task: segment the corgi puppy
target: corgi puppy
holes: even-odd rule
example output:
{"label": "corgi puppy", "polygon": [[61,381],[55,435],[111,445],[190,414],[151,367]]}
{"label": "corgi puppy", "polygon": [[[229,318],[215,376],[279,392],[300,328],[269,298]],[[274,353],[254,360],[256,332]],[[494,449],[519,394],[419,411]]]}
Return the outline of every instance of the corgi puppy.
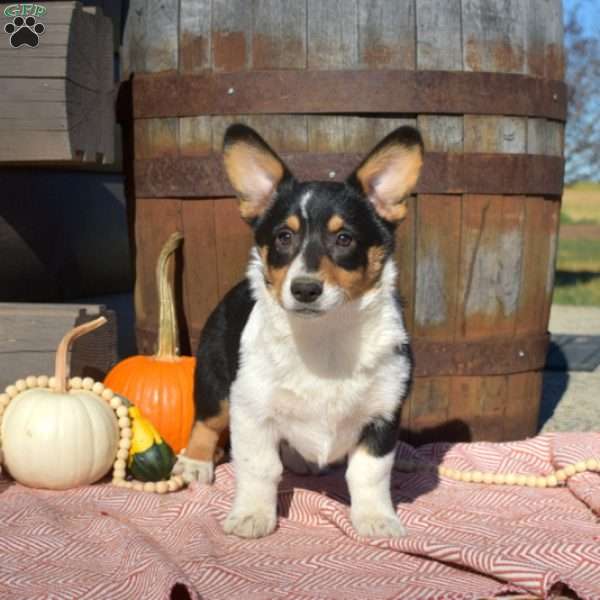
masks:
{"label": "corgi puppy", "polygon": [[401,127],[382,140],[344,182],[299,182],[268,144],[251,128],[236,123],[225,132],[223,164],[239,199],[240,214],[253,229],[255,240],[245,278],[224,297],[206,323],[199,343],[195,384],[196,421],[187,449],[179,458],[176,470],[188,481],[212,482],[213,462],[219,436],[229,426],[237,489],[231,511],[224,523],[225,532],[247,538],[259,538],[275,530],[277,487],[283,471],[280,448],[285,443],[307,461],[322,467],[347,458],[346,477],[351,497],[350,515],[354,528],[362,536],[401,536],[405,533],[391,500],[390,480],[398,431],[400,405],[408,390],[411,373],[408,339],[396,293],[396,268],[393,258],[395,225],[406,215],[404,200],[416,184],[423,161],[423,144],[418,131],[410,127]]}

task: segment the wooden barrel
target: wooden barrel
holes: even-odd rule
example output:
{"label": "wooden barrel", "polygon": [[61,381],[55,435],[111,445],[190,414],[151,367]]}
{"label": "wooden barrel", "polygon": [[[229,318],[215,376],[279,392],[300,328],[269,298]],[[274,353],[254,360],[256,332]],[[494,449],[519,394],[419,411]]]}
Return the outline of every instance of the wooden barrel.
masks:
{"label": "wooden barrel", "polygon": [[225,127],[236,121],[253,125],[286,160],[300,178],[342,180],[380,137],[402,124],[416,125],[424,136],[427,154],[417,193],[409,201],[409,215],[397,231],[398,286],[406,305],[405,318],[413,340],[416,382],[401,415],[404,434],[414,443],[436,439],[508,440],[529,436],[536,431],[553,282],[563,169],[563,132],[566,108],[561,0],[269,0],[213,2],[209,0],[132,0],[126,27],[123,72],[133,77],[137,337],[141,350],[151,352],[155,342],[158,317],[153,273],[159,249],[173,229],[185,233],[180,289],[190,348],[194,348],[206,317],[226,291],[243,277],[251,241],[250,229],[239,218],[235,199],[223,172],[219,154]]}

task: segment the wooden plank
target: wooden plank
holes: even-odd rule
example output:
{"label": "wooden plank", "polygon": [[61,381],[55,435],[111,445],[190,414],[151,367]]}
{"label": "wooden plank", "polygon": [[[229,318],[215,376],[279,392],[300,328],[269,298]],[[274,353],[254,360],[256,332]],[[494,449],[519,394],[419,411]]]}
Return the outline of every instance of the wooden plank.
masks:
{"label": "wooden plank", "polygon": [[[44,44],[40,43],[35,49],[35,55],[24,57],[18,57],[17,63],[25,63],[32,59],[39,61],[42,59],[53,59],[57,58],[66,59],[69,51],[68,44],[69,30],[64,35],[64,39],[62,43],[58,41],[54,44]],[[3,63],[7,60],[15,61],[15,49],[11,47],[0,49],[0,59]],[[3,77],[5,71],[6,65],[3,65],[0,71]],[[44,76],[44,73],[39,73],[40,76]]]}
{"label": "wooden plank", "polygon": [[146,0],[129,0],[129,8],[125,22],[122,47],[120,54],[121,66],[121,80],[128,80],[133,73],[146,71],[146,56],[145,52],[146,34],[145,28],[146,12]]}
{"label": "wooden plank", "polygon": [[367,68],[393,68],[414,69],[416,65],[415,30],[415,8],[413,0],[396,0],[392,2],[388,0],[358,0],[358,64]]}
{"label": "wooden plank", "polygon": [[544,67],[544,74],[547,79],[562,80],[565,78],[566,60],[564,46],[564,25],[563,12],[564,10],[562,0],[547,0],[546,4],[549,8],[549,13],[546,18],[546,28],[545,35],[546,41]]}
{"label": "wooden plank", "polygon": [[352,67],[358,64],[358,44],[357,33],[358,13],[356,0],[307,0],[308,12],[308,68],[317,70],[324,69],[339,69]]}
{"label": "wooden plank", "polygon": [[485,71],[515,73],[525,73],[525,46],[526,2],[519,0],[488,0],[484,3],[479,0],[462,0],[463,61],[465,71]]}
{"label": "wooden plank", "polygon": [[182,230],[181,211],[181,201],[172,199],[155,199],[151,200],[137,200],[136,205],[135,236],[136,248],[143,248],[143,252],[136,252],[136,277],[134,291],[134,297],[136,320],[136,328],[154,332],[158,331],[158,303],[155,273],[158,257],[164,244],[171,233]]}
{"label": "wooden plank", "polygon": [[[64,77],[88,90],[98,91],[100,89],[98,69],[97,48],[97,37],[96,30],[97,16],[88,11],[76,10],[72,13],[71,29],[68,42],[68,58]],[[108,49],[108,53],[112,54],[112,50]]]}
{"label": "wooden plank", "polygon": [[449,392],[449,396],[447,416],[449,422],[454,423],[454,427],[458,430],[463,430],[467,436],[467,441],[477,440],[480,434],[477,418],[480,413],[480,403],[482,377],[455,376],[451,378],[451,386]]}
{"label": "wooden plank", "polygon": [[[343,146],[345,152],[353,152],[366,155],[370,150],[386,136],[397,128],[405,125],[416,126],[416,119],[410,118],[382,117],[344,117],[342,123],[344,131],[344,139]],[[308,117],[309,121],[313,117]]]}
{"label": "wooden plank", "polygon": [[196,339],[204,326],[206,320],[217,304],[219,299],[219,276],[217,268],[217,253],[215,223],[215,204],[222,201],[209,199],[183,203],[181,209],[181,221],[184,235],[183,254],[184,272],[183,289],[187,322],[187,329],[190,337]]}
{"label": "wooden plank", "polygon": [[172,70],[177,70],[178,66],[179,44],[178,36],[179,20],[179,0],[150,0],[144,3],[143,10],[145,10],[145,24],[144,51],[145,55],[144,64],[144,71],[153,72]]}
{"label": "wooden plank", "polygon": [[414,329],[415,295],[416,245],[416,225],[417,221],[416,212],[417,199],[413,196],[406,199],[407,213],[406,218],[397,226],[395,236],[396,247],[394,256],[398,270],[397,289],[402,302],[404,323],[411,336]]}
{"label": "wooden plank", "polygon": [[305,152],[308,147],[308,138],[307,117],[303,115],[253,115],[248,118],[248,125],[252,127],[258,131],[275,151],[280,153],[287,152]]}
{"label": "wooden plank", "polygon": [[16,103],[19,105],[25,103],[51,103],[55,102],[60,103],[64,103],[67,101],[65,83],[63,80],[51,78],[24,78],[17,77],[13,78],[5,78],[0,81],[0,103]]}
{"label": "wooden plank", "polygon": [[[69,127],[66,115],[62,117],[44,118],[21,119],[11,118],[0,118],[0,131],[6,131],[16,132],[23,131],[60,131],[67,132]],[[0,112],[3,106],[0,105]]]}
{"label": "wooden plank", "polygon": [[223,297],[226,292],[243,279],[249,259],[249,251],[253,243],[253,236],[250,227],[240,218],[237,199],[220,199],[215,202],[215,223],[219,297]]}
{"label": "wooden plank", "polygon": [[410,429],[413,433],[412,437],[418,438],[420,432],[422,436],[424,430],[433,429],[447,422],[448,418],[449,401],[452,378],[448,377],[438,377],[436,378],[429,378],[420,380],[411,393],[412,396],[409,407],[410,412],[408,416]]}
{"label": "wooden plank", "polygon": [[548,237],[548,226],[546,222],[546,201],[543,197],[529,196],[525,204],[525,209],[523,261],[521,280],[521,292],[519,297],[516,333],[523,334],[544,331],[546,327],[546,318],[544,308],[547,295],[548,267],[550,260],[549,254],[551,249]]}
{"label": "wooden plank", "polygon": [[9,161],[13,162],[24,161],[35,161],[50,160],[61,161],[66,159],[71,160],[73,156],[71,145],[68,132],[54,131],[36,131],[34,135],[31,131],[27,136],[4,136],[0,149],[0,161]]}
{"label": "wooden plank", "polygon": [[163,119],[152,119],[136,120],[134,124],[135,132],[134,138],[135,142],[135,154],[137,158],[151,158],[166,155],[177,155],[178,151],[178,120],[175,118],[165,118]]}
{"label": "wooden plank", "polygon": [[212,149],[212,139],[211,118],[207,116],[199,116],[197,117],[185,117],[178,119],[179,133],[179,154],[182,156],[193,156],[204,155],[210,153]]}
{"label": "wooden plank", "polygon": [[463,70],[462,38],[461,33],[461,0],[418,0],[416,8],[417,48],[417,69],[422,70]]}
{"label": "wooden plank", "polygon": [[306,2],[295,0],[256,0],[253,5],[252,69],[302,69],[306,67],[307,55],[306,34],[307,12]]}
{"label": "wooden plank", "polygon": [[539,154],[555,156],[562,156],[563,152],[564,125],[558,122],[545,119],[529,118],[527,121],[527,152],[531,154]]}
{"label": "wooden plank", "polygon": [[521,154],[526,151],[527,127],[527,122],[525,118],[515,117],[464,115],[464,152],[514,153]]}
{"label": "wooden plank", "polygon": [[508,197],[496,196],[476,196],[464,195],[463,200],[463,216],[461,242],[461,259],[459,293],[460,309],[457,321],[459,336],[469,339],[498,335],[511,335],[514,329],[519,297],[519,281],[522,262],[522,243],[523,202],[519,203]]}
{"label": "wooden plank", "polygon": [[425,149],[427,151],[450,152],[463,152],[463,140],[464,136],[463,129],[463,116],[456,116],[419,115],[417,121],[419,130],[423,138]]}
{"label": "wooden plank", "polygon": [[413,335],[436,339],[451,339],[455,336],[460,253],[461,207],[461,197],[448,195],[419,195],[417,205],[417,231],[415,323]]}
{"label": "wooden plank", "polygon": [[540,77],[545,77],[551,79],[563,79],[565,62],[563,43],[563,9],[561,0],[530,0],[526,3],[527,11],[526,34],[527,38],[527,58],[526,63],[527,73]]}
{"label": "wooden plank", "polygon": [[211,32],[211,0],[180,0],[179,15],[180,22],[179,43],[179,71],[183,73],[198,72],[210,68],[212,63]]}
{"label": "wooden plank", "polygon": [[67,63],[64,58],[62,51],[59,57],[49,58],[30,56],[25,60],[2,61],[0,64],[0,77],[4,78],[21,77],[38,77],[65,78],[67,74]]}
{"label": "wooden plank", "polygon": [[70,127],[71,154],[87,161],[96,162],[96,131],[100,122],[98,114],[98,93],[80,86],[71,86],[67,80],[67,89],[70,102],[67,106],[67,111]]}
{"label": "wooden plank", "polygon": [[[468,428],[471,441],[502,441],[510,438],[512,425],[518,417],[513,408],[518,408],[524,413],[531,405],[531,400],[524,395],[514,397],[511,392],[518,392],[516,384],[510,387],[511,377],[520,382],[532,374],[525,373],[514,376],[464,377],[453,377],[448,412],[449,420],[464,424]],[[518,430],[532,435],[535,430],[531,430],[528,426],[530,419],[527,418]],[[519,402],[519,407],[514,406],[514,402]]]}
{"label": "wooden plank", "polygon": [[508,396],[507,381],[507,376],[490,376],[481,378],[480,393],[480,413],[475,420],[476,428],[473,432],[474,436],[477,440],[497,441],[505,439],[505,412],[507,403],[514,400]]}
{"label": "wooden plank", "polygon": [[115,105],[116,94],[115,83],[115,72],[113,50],[114,45],[113,36],[113,25],[110,19],[99,15],[97,22],[97,33],[99,96],[98,100],[100,117],[100,122],[95,124],[98,135],[97,147],[96,152],[102,155],[103,164],[109,164],[114,162],[116,149],[115,132],[121,128],[116,124]]}
{"label": "wooden plank", "polygon": [[308,147],[307,117],[302,115],[226,115],[212,117],[211,121],[213,141],[213,151],[220,153],[222,149],[224,135],[227,127],[235,123],[241,123],[253,128],[271,145],[276,152],[305,152]]}
{"label": "wooden plank", "polygon": [[537,431],[537,426],[541,396],[539,382],[541,375],[540,371],[508,375],[507,401],[504,416],[505,423],[504,430],[504,439],[508,441],[525,439],[534,435]]}
{"label": "wooden plank", "polygon": [[48,304],[13,304],[1,303],[0,308],[0,353],[2,360],[0,367],[0,391],[18,379],[33,375],[53,375],[55,354],[58,344],[66,332],[77,325],[102,315],[109,321],[103,327],[74,343],[70,355],[71,375],[91,376],[101,381],[117,358],[116,318],[113,311],[107,311],[103,305],[77,304],[56,305]]}
{"label": "wooden plank", "polygon": [[308,129],[308,152],[345,152],[345,118],[341,116],[310,116],[307,121]]}
{"label": "wooden plank", "polygon": [[244,0],[213,0],[212,43],[212,50],[213,70],[218,71],[237,71],[247,69],[251,50],[250,46],[251,42],[250,36],[252,17],[252,4]]}
{"label": "wooden plank", "polygon": [[0,354],[17,353],[33,351],[48,352],[55,352],[59,342],[68,329],[72,328],[81,310],[90,315],[98,316],[105,307],[101,305],[83,304],[32,303],[0,302]]}
{"label": "wooden plank", "polygon": [[555,199],[547,198],[544,205],[545,218],[544,219],[546,237],[547,249],[546,276],[544,284],[544,292],[541,322],[541,327],[543,331],[547,330],[549,321],[555,278],[560,218],[561,203]]}
{"label": "wooden plank", "polygon": [[23,120],[27,119],[48,120],[63,118],[67,117],[67,106],[65,101],[29,102],[20,101],[16,100],[0,102],[0,118],[5,119]]}

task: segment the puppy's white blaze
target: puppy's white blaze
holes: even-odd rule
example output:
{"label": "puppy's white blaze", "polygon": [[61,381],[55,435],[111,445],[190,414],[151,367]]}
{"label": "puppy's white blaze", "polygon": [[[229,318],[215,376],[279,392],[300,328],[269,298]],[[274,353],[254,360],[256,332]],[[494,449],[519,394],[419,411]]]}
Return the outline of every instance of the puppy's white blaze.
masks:
{"label": "puppy's white blaze", "polygon": [[300,207],[302,216],[306,219],[308,219],[308,213],[307,208],[308,202],[312,195],[312,191],[307,189],[301,197],[300,202]]}

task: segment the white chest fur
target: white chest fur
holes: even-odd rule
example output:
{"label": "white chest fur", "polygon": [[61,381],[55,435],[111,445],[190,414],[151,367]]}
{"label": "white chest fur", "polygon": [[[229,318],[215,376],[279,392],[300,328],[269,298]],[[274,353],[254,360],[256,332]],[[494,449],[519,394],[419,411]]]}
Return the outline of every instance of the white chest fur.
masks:
{"label": "white chest fur", "polygon": [[262,275],[252,270],[261,268],[253,262],[248,272],[257,301],[242,336],[238,377],[231,390],[232,418],[256,419],[275,429],[276,436],[289,442],[305,459],[322,465],[342,458],[357,442],[364,426],[375,416],[392,417],[404,392],[409,373],[408,360],[396,351],[397,346],[407,342],[407,336],[393,296],[395,268],[391,261],[384,269],[380,287],[327,315],[316,318],[304,318],[291,315],[279,306],[264,287]]}

